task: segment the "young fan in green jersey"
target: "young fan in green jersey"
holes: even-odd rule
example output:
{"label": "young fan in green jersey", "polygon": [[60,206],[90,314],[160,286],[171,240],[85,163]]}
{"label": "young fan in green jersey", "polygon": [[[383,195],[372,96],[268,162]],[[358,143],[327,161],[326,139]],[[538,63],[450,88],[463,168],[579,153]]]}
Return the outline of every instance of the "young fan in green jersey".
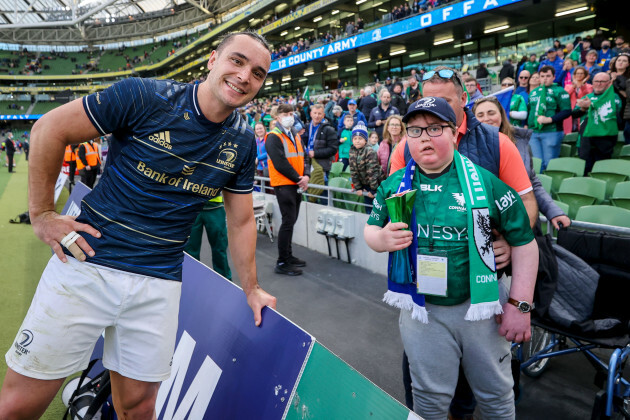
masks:
{"label": "young fan in green jersey", "polygon": [[[391,252],[390,262],[396,260],[394,252],[406,253],[408,264],[404,267],[392,263],[388,269],[388,289],[383,301],[401,309],[399,325],[404,346],[409,359],[413,386],[414,410],[425,419],[445,419],[456,387],[460,362],[476,396],[483,417],[508,419],[515,417],[510,358],[510,342],[530,340],[530,317],[538,260],[538,251],[525,209],[516,192],[489,172],[475,165],[455,150],[456,139],[455,112],[443,98],[425,97],[411,105],[403,120],[407,125],[407,135],[412,158],[407,166],[393,174],[381,184],[374,200],[373,209],[364,231],[366,242],[376,252]],[[497,278],[491,234],[493,227],[502,233],[512,248],[512,287]],[[389,220],[395,209],[391,199],[415,190],[410,220],[395,223]]]}

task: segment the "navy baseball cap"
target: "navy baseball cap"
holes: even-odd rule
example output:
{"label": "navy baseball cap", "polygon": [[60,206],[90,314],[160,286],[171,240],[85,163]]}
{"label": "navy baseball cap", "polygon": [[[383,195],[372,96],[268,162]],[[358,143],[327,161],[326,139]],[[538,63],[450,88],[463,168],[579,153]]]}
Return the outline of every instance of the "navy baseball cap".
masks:
{"label": "navy baseball cap", "polygon": [[445,99],[438,97],[424,97],[410,105],[407,112],[403,118],[403,122],[407,123],[412,116],[417,113],[423,112],[432,114],[444,121],[456,124],[456,116],[454,111]]}
{"label": "navy baseball cap", "polygon": [[547,53],[553,52],[557,52],[558,51],[554,48],[551,48],[547,50]]}
{"label": "navy baseball cap", "polygon": [[357,105],[357,102],[353,99],[352,99],[348,101],[348,105]]}

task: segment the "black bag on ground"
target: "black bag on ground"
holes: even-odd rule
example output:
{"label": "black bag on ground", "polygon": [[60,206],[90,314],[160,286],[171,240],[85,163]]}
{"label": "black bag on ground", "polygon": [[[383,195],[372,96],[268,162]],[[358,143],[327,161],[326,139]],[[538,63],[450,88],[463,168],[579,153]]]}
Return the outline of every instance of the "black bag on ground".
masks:
{"label": "black bag on ground", "polygon": [[25,212],[20,214],[13,219],[12,219],[8,222],[15,224],[22,224],[20,223],[31,224],[30,219],[29,212],[27,211]]}
{"label": "black bag on ground", "polygon": [[68,403],[68,407],[62,420],[66,420],[69,416],[69,420],[90,420],[94,419],[109,420],[113,420],[117,419],[113,407],[108,400],[111,394],[111,386],[109,370],[106,369],[85,383],[88,374],[98,359],[91,361],[87,368],[83,372],[80,378],[77,388],[71,396]]}
{"label": "black bag on ground", "polygon": [[558,277],[558,265],[555,254],[553,250],[551,235],[543,235],[539,228],[534,230],[539,252],[539,261],[537,277],[534,296],[535,307],[535,311],[537,315],[544,318],[548,315],[549,308],[557,287]]}

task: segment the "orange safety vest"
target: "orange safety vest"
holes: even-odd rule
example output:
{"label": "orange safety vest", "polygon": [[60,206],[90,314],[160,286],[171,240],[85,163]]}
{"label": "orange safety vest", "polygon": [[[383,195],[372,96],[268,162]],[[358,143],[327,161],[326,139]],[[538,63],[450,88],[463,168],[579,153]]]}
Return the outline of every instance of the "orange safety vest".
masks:
{"label": "orange safety vest", "polygon": [[[88,141],[82,144],[85,148],[86,159],[88,166],[93,167],[97,165],[100,161],[98,150],[98,147],[96,143],[90,144]],[[84,169],[85,166],[79,157],[77,152],[76,160],[77,164],[77,169],[80,170]]]}
{"label": "orange safety vest", "polygon": [[76,155],[71,145],[67,145],[65,150],[64,159],[65,162],[71,162],[76,160]]}
{"label": "orange safety vest", "polygon": [[[295,144],[291,141],[289,137],[276,127],[268,135],[272,133],[280,138],[283,144],[286,159],[301,177],[304,173],[304,151],[301,139],[299,135],[295,133]],[[296,185],[296,183],[283,175],[275,169],[272,159],[268,159],[268,167],[271,186],[292,185]]]}

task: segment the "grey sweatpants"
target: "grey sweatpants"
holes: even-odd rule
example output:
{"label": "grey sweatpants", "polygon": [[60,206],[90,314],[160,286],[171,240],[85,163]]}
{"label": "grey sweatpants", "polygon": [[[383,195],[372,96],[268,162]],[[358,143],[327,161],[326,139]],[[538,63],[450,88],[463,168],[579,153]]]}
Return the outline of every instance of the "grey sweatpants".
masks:
{"label": "grey sweatpants", "polygon": [[[429,324],[424,324],[411,318],[411,312],[402,309],[399,320],[399,326],[405,350],[409,359],[414,401],[414,411],[427,420],[445,420],[447,415],[457,382],[460,362],[475,395],[484,420],[502,419],[515,419],[510,343],[497,332],[499,327],[494,318],[482,321],[469,321],[463,320],[471,301],[459,305],[449,306],[426,305],[429,316]],[[502,297],[506,296],[503,289]]]}

